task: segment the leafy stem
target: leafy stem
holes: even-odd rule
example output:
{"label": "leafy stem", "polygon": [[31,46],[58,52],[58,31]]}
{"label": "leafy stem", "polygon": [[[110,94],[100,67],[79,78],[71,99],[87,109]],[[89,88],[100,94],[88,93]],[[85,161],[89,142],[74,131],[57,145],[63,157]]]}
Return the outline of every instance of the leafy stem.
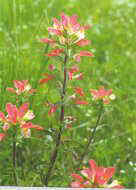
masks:
{"label": "leafy stem", "polygon": [[64,109],[65,111],[64,99],[66,94],[66,90],[67,76],[67,68],[68,52],[68,48],[67,48],[65,53],[64,60],[63,74],[64,76],[62,90],[61,96],[61,100],[62,104],[61,105],[60,120],[60,125],[58,133],[56,138],[56,142],[55,147],[51,156],[51,157],[48,170],[44,181],[45,186],[47,186],[49,181],[49,179],[51,175],[53,168],[55,164],[55,162],[57,158],[59,147],[61,143],[62,129],[63,129],[62,125],[64,120]]}

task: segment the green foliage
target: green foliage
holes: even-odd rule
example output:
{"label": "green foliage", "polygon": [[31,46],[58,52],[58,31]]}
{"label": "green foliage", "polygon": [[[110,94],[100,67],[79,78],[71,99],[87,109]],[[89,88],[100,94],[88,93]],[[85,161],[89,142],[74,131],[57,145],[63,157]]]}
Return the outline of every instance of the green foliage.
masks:
{"label": "green foliage", "polygon": [[[94,143],[91,144],[88,155],[85,156],[84,164],[87,164],[89,159],[95,159],[100,165],[109,166],[115,166],[117,169],[116,174],[126,188],[132,188],[136,187],[136,118],[136,76],[136,70],[135,61],[136,55],[135,51],[136,31],[135,23],[136,17],[136,5],[135,0],[125,1],[102,0],[104,1],[88,0],[81,1],[75,0],[71,0],[67,1],[63,0],[21,0],[9,0],[0,2],[0,101],[0,110],[5,112],[5,105],[8,101],[14,103],[14,99],[5,88],[13,86],[12,80],[21,80],[28,79],[33,88],[37,88],[37,93],[30,98],[30,105],[36,115],[35,122],[44,127],[47,131],[41,133],[33,132],[32,138],[26,140],[17,146],[22,161],[18,165],[19,185],[26,186],[43,186],[43,177],[46,174],[50,159],[50,155],[54,148],[55,136],[58,129],[58,121],[56,121],[59,115],[60,109],[51,117],[48,116],[49,107],[46,105],[47,101],[57,102],[59,93],[56,85],[55,80],[43,85],[39,85],[38,81],[42,78],[42,74],[48,72],[48,65],[52,63],[59,64],[56,60],[48,59],[43,56],[50,48],[38,42],[40,38],[48,36],[47,27],[50,26],[52,17],[57,17],[63,10],[67,15],[77,14],[81,23],[92,24],[92,28],[88,32],[87,36],[91,43],[87,50],[94,52],[95,57],[91,59],[83,59],[79,66],[84,75],[84,80],[71,82],[69,92],[74,92],[71,86],[80,86],[85,90],[86,98],[91,104],[85,107],[74,105],[66,105],[67,115],[71,115],[77,119],[71,128],[65,130],[63,136],[59,154],[50,181],[49,186],[60,186],[67,187],[70,183],[71,178],[70,176],[80,156],[84,150],[89,136],[96,123],[99,111],[97,105],[93,105],[90,93],[88,93],[91,88],[96,89],[100,86],[104,86],[108,89],[112,88],[116,98],[110,105],[104,107],[103,116],[96,134]],[[6,140],[0,143],[0,185],[13,185],[13,175],[11,165],[11,143]]]}

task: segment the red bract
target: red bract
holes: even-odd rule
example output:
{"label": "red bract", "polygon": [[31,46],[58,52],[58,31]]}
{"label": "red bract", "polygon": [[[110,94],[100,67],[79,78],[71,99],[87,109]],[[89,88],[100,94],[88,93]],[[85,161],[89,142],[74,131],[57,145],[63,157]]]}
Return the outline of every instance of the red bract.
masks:
{"label": "red bract", "polygon": [[53,104],[51,106],[50,104],[50,109],[48,113],[49,117],[50,116],[55,112],[56,112],[57,108],[57,106]]}
{"label": "red bract", "polygon": [[[95,100],[99,99],[103,100],[104,104],[108,104],[110,101],[110,99],[114,99],[115,98],[115,95],[112,94],[112,89],[108,90],[105,90],[104,87],[100,87],[102,88],[98,88],[100,89],[98,90],[91,89],[90,91],[94,99],[97,99]],[[114,96],[114,98],[112,97]]]}
{"label": "red bract", "polygon": [[46,54],[44,55],[46,56],[50,56],[48,57],[53,56],[60,56],[63,51],[64,53],[64,49],[54,49],[56,50],[52,50],[50,53]]}
{"label": "red bract", "polygon": [[88,105],[88,102],[84,100],[79,100],[78,98],[75,102],[75,104],[84,105]]}
{"label": "red bract", "polygon": [[74,57],[77,62],[80,62],[80,57],[85,56],[90,57],[94,56],[91,52],[87,51],[80,51],[80,53],[76,54]]}
{"label": "red bract", "polygon": [[74,173],[72,176],[73,177],[75,181],[71,183],[71,187],[75,187],[90,188],[98,188],[96,187],[105,188],[123,188],[123,186],[119,185],[117,181],[114,181],[110,184],[108,184],[108,181],[111,179],[115,172],[115,168],[113,167],[109,168],[99,167],[97,166],[94,160],[90,160],[89,162],[90,168],[87,168],[80,171],[80,172],[82,176],[79,175]]}
{"label": "red bract", "polygon": [[61,30],[52,28],[48,28],[48,30],[51,34],[60,35],[58,36],[62,35],[62,34]]}
{"label": "red bract", "polygon": [[90,40],[82,39],[76,43],[78,46],[83,47],[81,46],[85,46],[89,44],[90,44]]}
{"label": "red bract", "polygon": [[69,69],[68,75],[69,77],[69,80],[72,80],[73,79],[73,75],[74,73],[79,71],[79,69],[77,65],[73,66]]}
{"label": "red bract", "polygon": [[[22,104],[19,108],[15,107],[17,106],[10,103],[7,103],[6,106],[6,110],[8,114],[5,118],[5,116],[3,112],[0,112],[0,121],[4,124],[2,128],[3,128],[4,131],[7,131],[10,127],[14,125],[14,126],[19,125],[21,129],[22,135],[25,137],[29,137],[30,135],[30,130],[29,128],[34,128],[38,130],[40,130],[43,128],[37,125],[35,125],[29,122],[27,124],[27,121],[31,120],[35,117],[32,111],[30,110],[29,109],[29,103],[26,103]],[[31,124],[31,127],[27,128],[27,127],[24,127],[29,125],[30,126]],[[25,128],[25,130],[23,129]]]}
{"label": "red bract", "polygon": [[46,38],[42,38],[44,39],[40,39],[41,42],[49,44],[54,44],[55,42],[55,40]]}
{"label": "red bract", "polygon": [[41,78],[39,82],[40,84],[47,83],[50,79],[51,81],[54,77],[53,76],[46,73],[44,75],[48,77],[42,79]]}
{"label": "red bract", "polygon": [[0,141],[1,141],[5,138],[5,134],[4,133],[0,133]]}
{"label": "red bract", "polygon": [[51,63],[48,67],[49,70],[51,71],[55,70],[55,66],[52,64]]}
{"label": "red bract", "polygon": [[13,93],[17,93],[15,94],[19,95],[23,93],[27,93],[31,94],[35,92],[36,90],[31,88],[31,86],[28,82],[28,80],[15,80],[13,81],[14,85],[15,88],[7,88],[8,91]]}
{"label": "red bract", "polygon": [[42,127],[38,125],[36,125],[30,122],[24,124],[20,127],[24,129],[29,129],[33,128],[37,130],[44,130],[43,127]]}
{"label": "red bract", "polygon": [[83,96],[85,95],[83,89],[79,87],[76,87],[75,90],[76,94],[80,94],[78,95]]}

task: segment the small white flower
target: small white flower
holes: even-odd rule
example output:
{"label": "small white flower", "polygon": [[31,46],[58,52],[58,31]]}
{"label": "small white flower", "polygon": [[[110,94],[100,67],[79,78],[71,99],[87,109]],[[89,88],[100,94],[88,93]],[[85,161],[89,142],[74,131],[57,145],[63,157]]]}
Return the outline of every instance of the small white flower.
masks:
{"label": "small white flower", "polygon": [[109,97],[111,100],[115,100],[116,98],[115,94],[111,94]]}

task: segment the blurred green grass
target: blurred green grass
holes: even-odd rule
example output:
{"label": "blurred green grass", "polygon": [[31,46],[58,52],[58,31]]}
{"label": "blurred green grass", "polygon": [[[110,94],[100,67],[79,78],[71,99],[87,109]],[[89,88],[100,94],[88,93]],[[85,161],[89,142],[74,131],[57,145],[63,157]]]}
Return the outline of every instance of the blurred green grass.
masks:
{"label": "blurred green grass", "polygon": [[[107,126],[98,131],[96,143],[92,147],[90,153],[86,159],[94,158],[104,165],[116,165],[120,170],[124,170],[125,173],[117,175],[123,178],[123,183],[128,187],[136,187],[136,152],[135,148],[136,144],[136,68],[135,64],[136,54],[136,48],[135,44],[136,40],[136,29],[135,25],[136,15],[136,4],[135,0],[125,1],[127,2],[107,0],[86,0],[82,1],[78,0],[35,0],[1,0],[0,3],[0,101],[0,109],[4,111],[6,102],[10,101],[11,96],[5,89],[12,86],[12,81],[16,79],[17,80],[29,79],[33,87],[37,87],[37,83],[41,77],[42,72],[46,72],[48,61],[43,55],[45,51],[46,47],[39,43],[39,39],[48,35],[47,28],[51,23],[52,17],[59,17],[60,13],[64,12],[70,15],[77,14],[81,23],[91,24],[92,28],[88,32],[87,36],[92,42],[88,49],[94,51],[95,57],[91,62],[84,59],[80,65],[80,68],[83,69],[88,85],[86,91],[91,88],[97,88],[102,85],[112,89],[116,95],[116,99],[113,104],[111,110],[105,114],[107,114],[103,122],[108,124]],[[38,86],[40,93],[31,99],[32,107],[36,113],[36,122],[47,127],[49,120],[46,115],[46,109],[41,106],[45,100],[48,85],[46,90]],[[77,139],[81,140],[82,130],[78,130],[79,134]],[[55,184],[58,178],[56,173],[56,177],[51,185]],[[66,175],[65,166],[61,176]],[[65,186],[65,181],[57,183]],[[35,141],[31,147],[35,148]],[[73,113],[78,115],[78,110]],[[49,64],[53,61],[49,60]],[[2,157],[0,161],[4,161]],[[134,165],[130,165],[131,161]],[[81,121],[84,117],[83,115]],[[46,146],[46,141],[44,145]]]}

